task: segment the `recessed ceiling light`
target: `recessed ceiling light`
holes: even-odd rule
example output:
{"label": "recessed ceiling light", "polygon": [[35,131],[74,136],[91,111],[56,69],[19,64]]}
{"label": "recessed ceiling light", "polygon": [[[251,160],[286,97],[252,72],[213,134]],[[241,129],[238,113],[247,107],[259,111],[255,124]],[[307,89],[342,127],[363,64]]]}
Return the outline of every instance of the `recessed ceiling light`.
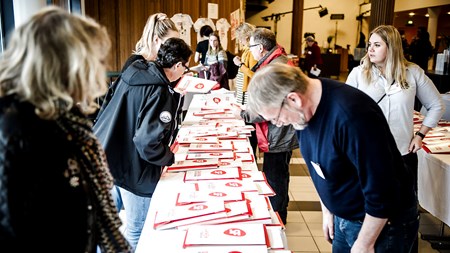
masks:
{"label": "recessed ceiling light", "polygon": [[450,11],[448,12],[446,13],[450,15]]}
{"label": "recessed ceiling light", "polygon": [[414,16],[416,14],[414,12],[410,12],[409,15],[410,16]]}
{"label": "recessed ceiling light", "polygon": [[429,16],[428,12],[426,15],[425,13],[425,17],[429,17]]}

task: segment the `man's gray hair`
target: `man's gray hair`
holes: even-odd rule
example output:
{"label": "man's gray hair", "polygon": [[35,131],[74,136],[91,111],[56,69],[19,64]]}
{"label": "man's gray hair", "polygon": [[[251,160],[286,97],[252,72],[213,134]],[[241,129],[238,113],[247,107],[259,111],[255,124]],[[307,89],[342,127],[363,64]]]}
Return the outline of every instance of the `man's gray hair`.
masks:
{"label": "man's gray hair", "polygon": [[299,68],[291,66],[287,64],[277,63],[270,64],[257,71],[251,80],[248,91],[249,95],[247,110],[253,117],[259,115],[259,112],[267,108],[275,108],[280,106],[287,95],[291,92],[296,92],[304,94],[307,88],[307,79],[304,73]]}

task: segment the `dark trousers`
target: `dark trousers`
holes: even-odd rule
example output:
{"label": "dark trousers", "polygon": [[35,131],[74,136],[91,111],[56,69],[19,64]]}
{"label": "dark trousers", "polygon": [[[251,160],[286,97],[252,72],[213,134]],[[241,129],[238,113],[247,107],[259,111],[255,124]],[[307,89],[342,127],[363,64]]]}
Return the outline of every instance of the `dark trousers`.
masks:
{"label": "dark trousers", "polygon": [[275,196],[269,197],[273,210],[279,213],[281,220],[286,224],[287,213],[287,209],[289,202],[289,197],[288,193],[290,176],[289,169],[289,165],[292,154],[292,151],[285,151],[287,152],[269,153],[264,153],[263,171],[266,177],[269,184],[275,192],[277,194]]}
{"label": "dark trousers", "polygon": [[[404,164],[406,168],[410,173],[411,174],[414,185],[414,191],[417,199],[418,195],[418,158],[417,153],[409,153],[403,156],[402,156]],[[413,244],[411,249],[411,253],[417,253],[418,251],[418,236],[416,236],[416,237]]]}

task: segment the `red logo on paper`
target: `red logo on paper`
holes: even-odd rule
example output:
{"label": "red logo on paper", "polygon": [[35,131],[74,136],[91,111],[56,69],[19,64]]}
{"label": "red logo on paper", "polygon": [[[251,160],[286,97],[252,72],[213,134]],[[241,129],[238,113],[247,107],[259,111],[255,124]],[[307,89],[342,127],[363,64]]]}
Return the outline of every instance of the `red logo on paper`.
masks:
{"label": "red logo on paper", "polygon": [[197,204],[199,205],[195,205],[189,208],[188,210],[194,211],[199,210],[204,210],[208,208],[208,206],[203,204]]}
{"label": "red logo on paper", "polygon": [[222,153],[210,153],[211,156],[222,156]]}
{"label": "red logo on paper", "polygon": [[204,163],[208,161],[205,159],[197,159],[192,161],[195,163]]}
{"label": "red logo on paper", "polygon": [[204,88],[204,84],[202,83],[200,83],[194,86],[196,89],[203,89]]}
{"label": "red logo on paper", "polygon": [[224,231],[225,236],[226,235],[238,237],[243,237],[247,234],[246,233],[244,230],[237,228],[231,228]]}
{"label": "red logo on paper", "polygon": [[246,173],[242,173],[242,178],[251,178],[251,176],[250,175]]}
{"label": "red logo on paper", "polygon": [[211,147],[214,147],[219,148],[223,146],[219,144],[218,144],[212,144]]}
{"label": "red logo on paper", "polygon": [[226,162],[219,162],[219,166],[224,166],[229,165],[232,163]]}
{"label": "red logo on paper", "polygon": [[213,192],[209,194],[210,196],[217,197],[223,197],[227,196],[227,194],[222,192]]}
{"label": "red logo on paper", "polygon": [[237,182],[229,182],[225,184],[225,186],[234,187],[242,187],[242,184],[241,184]]}
{"label": "red logo on paper", "polygon": [[198,138],[195,139],[201,141],[206,141],[207,139],[202,137],[198,137]]}
{"label": "red logo on paper", "polygon": [[226,171],[222,170],[215,170],[211,172],[211,174],[220,175],[225,175],[226,173]]}
{"label": "red logo on paper", "polygon": [[221,102],[221,99],[217,97],[214,97],[213,99],[213,103],[214,101],[217,105],[218,104]]}

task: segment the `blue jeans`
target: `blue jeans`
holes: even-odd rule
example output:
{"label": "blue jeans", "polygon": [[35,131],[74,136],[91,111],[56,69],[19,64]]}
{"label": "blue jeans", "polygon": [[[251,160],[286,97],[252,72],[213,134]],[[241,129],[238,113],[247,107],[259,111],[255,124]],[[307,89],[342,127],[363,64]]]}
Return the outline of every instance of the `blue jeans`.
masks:
{"label": "blue jeans", "polygon": [[149,208],[151,198],[138,196],[124,189],[117,186],[114,186],[111,192],[114,201],[117,206],[119,213],[123,206],[125,210],[126,218],[126,224],[124,233],[126,238],[132,247],[135,249],[139,240]]}
{"label": "blue jeans", "polygon": [[[393,222],[388,221],[379,236],[375,244],[375,253],[407,253],[411,252],[413,244],[417,237],[419,225],[419,218],[417,208],[414,207],[407,211],[401,220]],[[349,253],[353,245],[357,238],[363,223],[362,221],[354,221],[348,220],[335,216],[334,221],[334,228],[335,230],[334,239],[332,243],[332,253]]]}
{"label": "blue jeans", "polygon": [[286,224],[287,214],[287,209],[289,202],[289,195],[288,190],[290,177],[289,168],[290,160],[292,155],[292,151],[285,151],[287,152],[268,153],[264,153],[263,170],[267,179],[268,183],[277,195],[269,197],[272,207],[274,211],[278,212],[282,221]]}

